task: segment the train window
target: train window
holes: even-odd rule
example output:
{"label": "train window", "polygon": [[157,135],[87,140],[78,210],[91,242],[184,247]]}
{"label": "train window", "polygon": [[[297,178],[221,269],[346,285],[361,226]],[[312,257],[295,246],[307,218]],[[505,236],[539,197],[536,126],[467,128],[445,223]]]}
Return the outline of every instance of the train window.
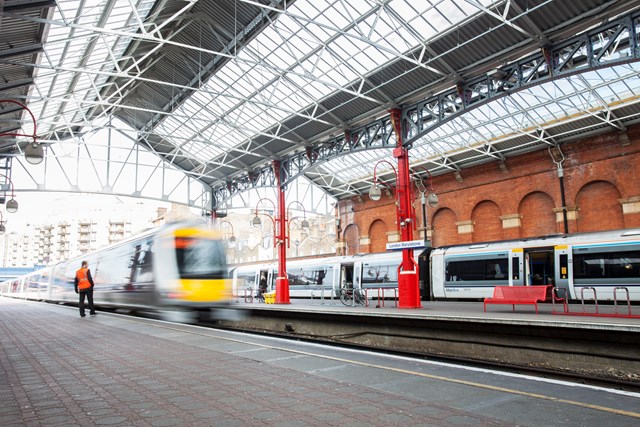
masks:
{"label": "train window", "polygon": [[307,267],[302,267],[288,270],[287,273],[289,281],[289,286],[293,288],[310,286],[314,287],[318,286],[333,287],[333,280],[332,267],[324,266],[311,266]]}
{"label": "train window", "polygon": [[226,255],[223,245],[220,241],[207,239],[193,238],[176,238],[176,255],[180,277],[185,278],[223,278],[227,276]]}
{"label": "train window", "polygon": [[503,258],[493,258],[491,259],[452,260],[446,261],[446,281],[450,282],[469,281],[491,281],[493,282],[508,281],[508,260]]}
{"label": "train window", "polygon": [[247,288],[257,289],[256,275],[255,271],[251,271],[243,272],[238,272],[236,277],[237,277],[236,285],[238,289]]}
{"label": "train window", "polygon": [[516,281],[520,280],[520,265],[519,263],[520,259],[516,257],[512,258],[512,264],[513,280]]}
{"label": "train window", "polygon": [[364,287],[393,287],[398,285],[398,265],[395,263],[391,264],[363,264],[362,285]]}
{"label": "train window", "polygon": [[582,279],[593,279],[640,278],[640,251],[623,251],[625,252],[577,253],[573,253],[573,265],[574,279],[577,283]]}

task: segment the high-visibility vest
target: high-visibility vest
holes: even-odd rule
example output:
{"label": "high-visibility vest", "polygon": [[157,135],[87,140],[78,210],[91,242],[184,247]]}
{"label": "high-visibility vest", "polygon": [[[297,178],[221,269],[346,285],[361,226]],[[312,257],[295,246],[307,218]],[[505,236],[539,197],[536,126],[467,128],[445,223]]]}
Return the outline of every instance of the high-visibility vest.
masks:
{"label": "high-visibility vest", "polygon": [[90,288],[91,284],[88,279],[88,268],[80,268],[76,273],[76,277],[78,281],[78,289],[82,291],[82,290],[86,290]]}

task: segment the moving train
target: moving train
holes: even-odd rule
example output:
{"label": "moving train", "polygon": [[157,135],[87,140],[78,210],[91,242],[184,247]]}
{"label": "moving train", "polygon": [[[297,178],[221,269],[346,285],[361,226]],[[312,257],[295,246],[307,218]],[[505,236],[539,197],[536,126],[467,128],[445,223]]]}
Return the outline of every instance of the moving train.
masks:
{"label": "moving train", "polygon": [[[423,300],[478,300],[492,296],[495,285],[510,286],[555,285],[559,296],[574,300],[596,300],[640,301],[640,229],[620,230],[566,235],[562,234],[514,240],[455,245],[428,249],[416,255],[419,265],[421,296]],[[366,289],[369,297],[377,297],[378,288],[387,298],[394,297],[398,283],[398,267],[401,261],[401,252],[383,253],[287,261],[287,270],[291,297],[318,297],[322,292],[325,298],[336,294],[341,287]],[[231,270],[234,290],[241,298],[245,289],[256,289],[261,274],[266,275],[270,291],[274,288],[278,265],[274,263],[236,265]]]}
{"label": "moving train", "polygon": [[173,223],[144,233],[82,257],[68,260],[10,281],[0,284],[0,295],[59,303],[77,303],[78,298],[74,290],[75,273],[83,260],[87,260],[94,280],[94,300],[98,307],[120,308],[137,311],[151,311],[174,315],[165,317],[182,320],[190,320],[195,317],[206,318],[210,316],[223,317],[228,313],[231,300],[231,282],[228,277],[225,244],[217,232],[205,228],[198,224],[182,223]]}

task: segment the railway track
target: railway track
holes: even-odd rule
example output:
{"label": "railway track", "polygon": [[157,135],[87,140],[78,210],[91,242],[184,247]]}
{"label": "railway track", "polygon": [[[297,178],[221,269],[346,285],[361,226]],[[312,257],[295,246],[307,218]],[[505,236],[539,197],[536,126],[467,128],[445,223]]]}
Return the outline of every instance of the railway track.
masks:
{"label": "railway track", "polygon": [[614,330],[573,326],[557,327],[522,322],[490,320],[481,323],[425,318],[363,316],[357,313],[326,313],[274,310],[250,310],[250,314],[245,320],[233,322],[218,321],[216,327],[233,330],[271,335],[293,339],[327,343],[464,364],[538,376],[636,391],[640,391],[640,334],[636,331],[620,329]]}

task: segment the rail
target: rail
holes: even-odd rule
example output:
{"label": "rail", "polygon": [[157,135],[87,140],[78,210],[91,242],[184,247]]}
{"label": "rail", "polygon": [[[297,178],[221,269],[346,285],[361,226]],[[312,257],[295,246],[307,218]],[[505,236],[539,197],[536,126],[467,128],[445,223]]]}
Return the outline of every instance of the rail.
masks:
{"label": "rail", "polygon": [[[568,292],[566,288],[561,288],[551,287],[551,291],[552,313],[556,314],[556,302],[563,302],[563,312],[566,313],[568,312]],[[564,292],[564,296],[560,297],[557,293],[560,291]]]}
{"label": "rail", "polygon": [[240,294],[242,291],[243,295],[243,299],[245,303],[253,303],[254,301],[254,289],[251,287],[244,287],[246,288],[237,289],[233,290],[232,299],[234,295],[235,297],[236,304],[240,302]]}
{"label": "rail", "polygon": [[[325,305],[325,290],[326,290],[324,286],[319,286],[313,289],[312,289],[310,294],[311,304],[313,304],[314,299],[316,292],[320,292],[320,305]],[[334,296],[336,296],[337,291],[331,287],[330,292],[330,301],[331,299],[330,305],[335,305]]]}
{"label": "rail", "polygon": [[613,290],[613,295],[615,311],[615,314],[618,315],[617,293],[619,291],[625,291],[626,293],[626,298],[628,309],[628,315],[632,315],[630,299],[628,288],[624,287],[614,287]]}
{"label": "rail", "polygon": [[591,287],[584,287],[581,289],[580,296],[581,302],[582,312],[585,313],[584,296],[584,291],[587,290],[591,290],[593,293],[593,298],[595,305],[595,314],[598,314],[598,306],[597,293],[595,288]]}
{"label": "rail", "polygon": [[384,307],[385,291],[389,290],[393,290],[394,294],[393,300],[396,308],[398,305],[398,287],[378,287],[376,288],[365,288],[365,306],[368,307],[369,305],[369,291],[377,291],[377,298],[378,304],[377,302],[376,308]]}

